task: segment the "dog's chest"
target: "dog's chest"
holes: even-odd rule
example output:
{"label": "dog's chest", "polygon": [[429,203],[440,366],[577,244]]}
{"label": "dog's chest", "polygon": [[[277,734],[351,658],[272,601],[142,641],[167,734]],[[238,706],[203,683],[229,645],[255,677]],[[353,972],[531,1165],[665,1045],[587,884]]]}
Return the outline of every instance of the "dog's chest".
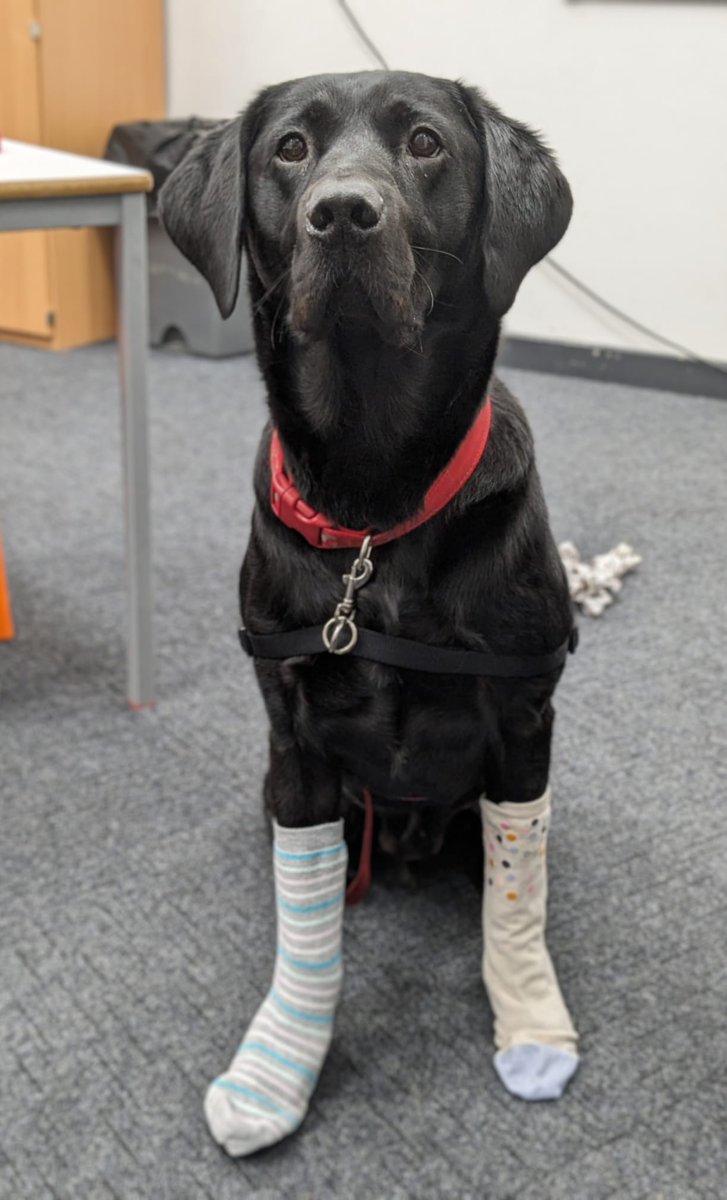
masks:
{"label": "dog's chest", "polygon": [[[343,656],[323,655],[291,669],[297,736],[335,760],[359,782],[388,797],[425,795],[442,800],[455,800],[477,784],[484,755],[486,722],[481,718],[482,690],[476,679],[394,669],[378,663]],[[428,591],[423,577],[407,579],[382,570],[358,596],[356,619],[361,626],[396,636],[432,641],[432,631],[442,634],[444,624],[440,597]]]}

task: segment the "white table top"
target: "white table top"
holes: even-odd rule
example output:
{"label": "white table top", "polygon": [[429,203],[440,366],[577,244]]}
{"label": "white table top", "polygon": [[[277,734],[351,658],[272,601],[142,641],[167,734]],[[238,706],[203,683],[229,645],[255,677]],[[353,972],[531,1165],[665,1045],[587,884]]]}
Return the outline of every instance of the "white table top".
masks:
{"label": "white table top", "polygon": [[0,145],[0,200],[66,196],[95,195],[151,191],[153,180],[149,172],[113,163],[7,139],[3,139]]}

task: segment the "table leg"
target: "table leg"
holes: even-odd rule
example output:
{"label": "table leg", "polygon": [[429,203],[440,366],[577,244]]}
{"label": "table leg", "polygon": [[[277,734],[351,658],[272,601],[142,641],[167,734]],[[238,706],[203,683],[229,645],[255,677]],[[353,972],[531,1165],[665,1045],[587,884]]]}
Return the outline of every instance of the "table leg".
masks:
{"label": "table leg", "polygon": [[121,394],[127,594],[127,694],[130,707],[136,708],[154,704],[154,650],[151,563],[150,504],[147,431],[148,286],[146,202],[142,194],[121,195],[121,218],[118,253],[119,288],[118,309]]}

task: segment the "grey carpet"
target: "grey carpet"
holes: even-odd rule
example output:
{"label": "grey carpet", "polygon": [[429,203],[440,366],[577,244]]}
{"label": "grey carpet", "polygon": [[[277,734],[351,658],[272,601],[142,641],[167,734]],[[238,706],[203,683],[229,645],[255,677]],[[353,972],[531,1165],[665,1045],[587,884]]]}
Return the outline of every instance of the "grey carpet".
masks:
{"label": "grey carpet", "polygon": [[506,371],[531,415],[556,536],[571,538],[589,555],[629,539],[645,557],[617,604],[600,621],[582,621],[582,645],[559,690],[551,851],[550,945],[582,1037],[582,1070],[559,1104],[530,1107],[504,1094],[491,1067],[491,1020],[479,976],[479,901],[465,878],[439,875],[413,893],[377,884],[366,903],[346,916],[346,984],[333,1048],[303,1131],[257,1159],[233,1163],[209,1140],[200,1104],[209,1075],[223,1068],[269,982],[274,941],[269,855],[259,798],[265,763],[265,723],[250,667],[236,646],[236,575],[249,520],[251,463],[264,408],[253,363],[154,355],[150,372],[159,682],[157,711],[133,715],[124,707],[123,568],[115,353],[105,346],[56,357],[0,346],[0,505],[19,637],[0,648],[0,920],[2,983],[0,1018],[0,1197],[4,1200],[212,1200],[472,1198],[483,1200],[678,1200],[725,1195],[727,769],[724,697],[727,632],[724,557],[726,407],[719,402]]}

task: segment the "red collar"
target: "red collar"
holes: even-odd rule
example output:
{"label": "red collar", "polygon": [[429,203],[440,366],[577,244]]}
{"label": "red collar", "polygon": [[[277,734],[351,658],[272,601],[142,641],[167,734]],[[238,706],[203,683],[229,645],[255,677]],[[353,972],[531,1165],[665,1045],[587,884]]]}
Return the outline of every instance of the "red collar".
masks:
{"label": "red collar", "polygon": [[[271,505],[274,512],[284,524],[300,533],[312,546],[325,549],[358,548],[370,530],[352,530],[339,526],[306,504],[292,481],[285,472],[283,452],[277,430],[273,429],[270,450],[271,484]],[[488,395],[477,416],[453,457],[427,491],[422,508],[416,516],[372,537],[372,544],[376,546],[396,539],[408,533],[440,512],[454,497],[471,477],[485,450],[489,437],[492,415],[491,399]]]}

